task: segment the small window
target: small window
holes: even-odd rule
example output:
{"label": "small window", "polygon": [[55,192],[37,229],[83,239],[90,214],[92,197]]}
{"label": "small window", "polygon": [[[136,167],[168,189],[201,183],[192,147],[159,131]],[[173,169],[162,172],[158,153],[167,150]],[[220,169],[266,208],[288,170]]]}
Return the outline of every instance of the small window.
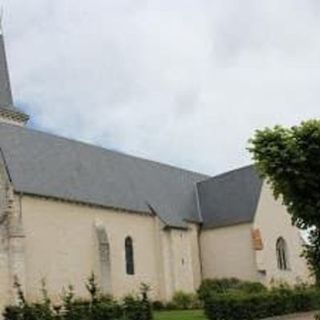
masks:
{"label": "small window", "polygon": [[126,273],[129,275],[134,275],[135,272],[134,267],[134,257],[133,242],[131,237],[127,237],[125,240],[125,250],[126,268]]}
{"label": "small window", "polygon": [[276,246],[277,264],[279,269],[282,270],[289,270],[288,252],[287,247],[286,241],[281,237],[277,240]]}

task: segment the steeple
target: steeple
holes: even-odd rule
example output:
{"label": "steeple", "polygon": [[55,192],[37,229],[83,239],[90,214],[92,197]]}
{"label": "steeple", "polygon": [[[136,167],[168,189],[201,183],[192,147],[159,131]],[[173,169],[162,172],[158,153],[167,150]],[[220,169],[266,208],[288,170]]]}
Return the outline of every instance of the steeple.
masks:
{"label": "steeple", "polygon": [[20,111],[14,107],[10,83],[10,81],[7,62],[6,55],[5,51],[4,38],[2,30],[1,21],[0,22],[0,122],[4,122],[22,125],[26,124],[29,118],[29,116]]}

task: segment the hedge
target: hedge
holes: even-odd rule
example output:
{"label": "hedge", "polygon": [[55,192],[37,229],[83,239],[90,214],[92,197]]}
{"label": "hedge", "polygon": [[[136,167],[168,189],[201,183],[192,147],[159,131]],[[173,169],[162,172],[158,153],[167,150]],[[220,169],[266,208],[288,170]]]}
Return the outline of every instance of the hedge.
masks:
{"label": "hedge", "polygon": [[198,290],[198,295],[201,300],[204,300],[206,296],[212,293],[220,294],[234,292],[240,292],[249,294],[252,293],[257,293],[266,292],[267,288],[259,282],[255,282],[240,280],[236,278],[223,278],[219,279],[207,279],[203,280],[199,289]]}
{"label": "hedge", "polygon": [[319,309],[320,305],[320,294],[318,290],[309,288],[307,289],[275,289],[270,291],[257,293],[234,293],[230,292],[221,294],[213,293],[205,295],[204,304],[205,313],[210,320],[248,320],[259,319],[299,312],[305,312]]}
{"label": "hedge", "polygon": [[62,300],[60,305],[56,305],[52,304],[43,282],[42,293],[42,301],[37,303],[30,303],[25,299],[24,294],[18,281],[15,282],[15,287],[17,291],[18,305],[6,306],[3,316],[4,320],[153,320],[153,315],[152,308],[148,298],[148,285],[141,284],[141,290],[140,295],[134,296],[126,296],[123,301],[116,301],[109,297],[101,296],[93,274],[88,280],[86,287],[90,295],[90,299],[86,300],[80,300],[75,298],[74,292],[71,286],[63,294]]}

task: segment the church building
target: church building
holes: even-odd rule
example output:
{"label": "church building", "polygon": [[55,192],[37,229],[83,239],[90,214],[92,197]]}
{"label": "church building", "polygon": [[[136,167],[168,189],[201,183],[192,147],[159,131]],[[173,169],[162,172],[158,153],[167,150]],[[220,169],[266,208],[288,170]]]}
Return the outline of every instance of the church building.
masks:
{"label": "church building", "polygon": [[268,285],[274,280],[282,280],[292,284],[309,279],[306,263],[300,256],[303,242],[299,230],[292,226],[290,217],[281,203],[275,200],[268,186],[257,174],[253,166],[245,167],[213,177],[136,157],[32,129],[27,124],[29,116],[15,107],[10,86],[3,34],[0,38],[0,307],[15,301],[14,280],[17,276],[28,300],[36,300],[40,294],[41,279],[45,279],[49,293],[58,298],[63,288],[72,283],[78,296],[86,296],[85,281],[92,272],[96,274],[100,288],[105,293],[120,298],[127,294],[137,292],[142,282],[150,285],[153,299],[168,301],[176,291],[195,292],[203,279],[210,278],[232,277],[261,282]]}

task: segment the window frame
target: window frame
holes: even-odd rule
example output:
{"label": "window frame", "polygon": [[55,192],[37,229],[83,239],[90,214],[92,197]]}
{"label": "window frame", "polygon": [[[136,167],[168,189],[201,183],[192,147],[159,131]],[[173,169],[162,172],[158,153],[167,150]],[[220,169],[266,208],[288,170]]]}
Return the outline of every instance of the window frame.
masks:
{"label": "window frame", "polygon": [[279,237],[276,242],[276,251],[277,265],[278,269],[282,271],[286,271],[290,270],[289,258],[288,249],[287,243],[283,237]]}
{"label": "window frame", "polygon": [[125,239],[125,264],[126,274],[131,276],[135,275],[135,270],[134,255],[134,251],[133,240],[131,236],[127,236]]}

